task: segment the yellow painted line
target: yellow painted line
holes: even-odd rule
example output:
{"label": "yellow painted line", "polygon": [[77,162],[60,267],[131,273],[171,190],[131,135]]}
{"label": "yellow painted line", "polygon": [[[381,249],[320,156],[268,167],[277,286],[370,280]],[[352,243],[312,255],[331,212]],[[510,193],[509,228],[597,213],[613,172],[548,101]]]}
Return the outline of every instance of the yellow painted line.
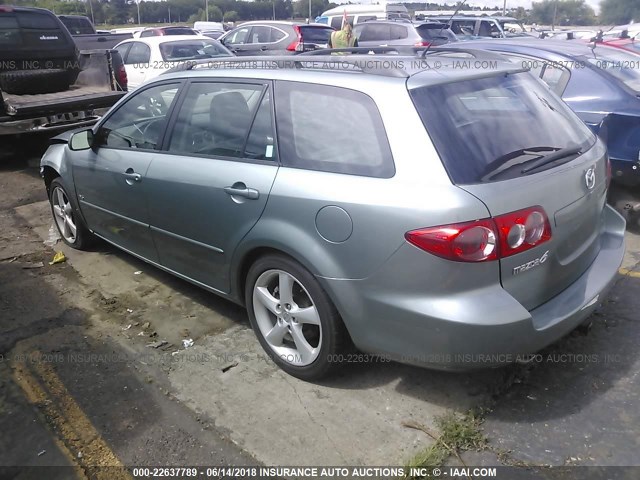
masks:
{"label": "yellow painted line", "polygon": [[[42,411],[53,430],[56,444],[74,465],[79,478],[94,478],[100,480],[128,480],[132,478],[66,388],[51,366],[41,360],[40,352],[36,351],[27,356],[27,362],[13,364],[14,379],[24,392],[28,400]],[[95,467],[120,467],[104,469]]]}
{"label": "yellow painted line", "polygon": [[624,268],[620,268],[619,271],[619,273],[623,275],[632,277],[636,278],[640,278],[640,271],[628,270],[630,269]]}

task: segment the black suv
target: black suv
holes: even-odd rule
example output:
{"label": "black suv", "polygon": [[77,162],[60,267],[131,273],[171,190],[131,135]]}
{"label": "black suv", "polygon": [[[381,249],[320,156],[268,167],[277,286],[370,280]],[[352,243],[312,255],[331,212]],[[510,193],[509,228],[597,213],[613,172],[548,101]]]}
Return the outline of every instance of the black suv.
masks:
{"label": "black suv", "polygon": [[279,21],[256,21],[244,23],[221,36],[217,39],[236,55],[276,55],[291,54],[323,48],[327,48],[331,34],[335,29],[324,24],[309,24],[297,22]]}
{"label": "black suv", "polygon": [[385,46],[435,46],[458,41],[457,37],[451,31],[445,23],[433,22],[416,23],[397,21],[384,21],[373,20],[357,24],[354,28],[354,32],[358,40],[358,45],[362,47]]}
{"label": "black suv", "polygon": [[14,7],[0,4],[0,90],[12,94],[29,94],[50,93],[65,90],[75,81],[80,71],[78,59],[78,50],[70,33],[60,20],[50,11],[38,8]]}

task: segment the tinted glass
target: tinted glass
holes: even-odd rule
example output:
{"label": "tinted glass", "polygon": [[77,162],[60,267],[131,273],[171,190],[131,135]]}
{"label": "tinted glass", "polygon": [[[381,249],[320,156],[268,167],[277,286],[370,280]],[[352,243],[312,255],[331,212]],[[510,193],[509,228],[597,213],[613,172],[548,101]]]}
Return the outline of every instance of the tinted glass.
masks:
{"label": "tinted glass", "polygon": [[133,42],[133,43],[127,57],[126,64],[145,64],[149,62],[150,58],[150,49],[147,45],[140,42]]}
{"label": "tinted glass", "polygon": [[96,136],[98,145],[115,148],[150,149],[158,149],[161,135],[165,127],[167,115],[176,95],[178,88],[178,84],[167,84],[146,89],[134,95],[111,115],[100,128]]}
{"label": "tinted glass", "polygon": [[120,53],[120,55],[124,63],[125,62],[126,64],[126,56],[128,52],[131,47],[131,43],[125,43],[114,48]]}
{"label": "tinted glass", "polygon": [[159,44],[159,50],[164,61],[173,61],[195,59],[211,58],[230,55],[227,50],[218,43],[207,39],[185,40],[175,41]]}
{"label": "tinted glass", "polygon": [[278,122],[280,158],[283,165],[298,168],[385,178],[392,177],[395,171],[390,149],[381,118],[374,101],[369,97],[359,92],[343,88],[292,82],[278,82],[276,86],[276,116]]}
{"label": "tinted glass", "polygon": [[371,23],[367,23],[361,27],[361,30],[358,39],[361,41],[388,41],[391,35],[390,26],[387,24]]}
{"label": "tinted glass", "polygon": [[566,105],[528,73],[503,75],[420,88],[410,91],[413,101],[452,181],[459,184],[483,183],[521,176],[524,163],[566,148],[580,147],[584,151],[595,142],[595,138],[585,126]]}
{"label": "tinted glass", "polygon": [[250,39],[245,43],[269,43],[270,41],[271,28],[267,26],[254,26],[251,32]]}
{"label": "tinted glass", "polygon": [[457,38],[449,28],[447,25],[426,24],[416,26],[416,30],[423,40],[430,40],[439,39],[446,40],[450,42],[459,40]]}
{"label": "tinted glass", "polygon": [[156,36],[157,34],[158,33],[154,30],[146,30],[142,32],[141,31],[140,36],[142,38]]}
{"label": "tinted glass", "polygon": [[88,19],[80,17],[69,17],[61,16],[60,19],[72,35],[94,34],[95,32],[93,27],[91,23]]}
{"label": "tinted glass", "polygon": [[408,28],[407,26],[399,25],[391,25],[390,28],[390,39],[393,40],[397,40],[406,39],[408,36]]}
{"label": "tinted glass", "polygon": [[172,28],[167,28],[163,29],[163,34],[166,35],[194,35],[198,34],[193,29],[182,27],[170,27]]}
{"label": "tinted glass", "polygon": [[8,47],[37,47],[38,49],[57,48],[69,44],[61,25],[56,17],[51,15],[33,11],[35,12],[0,12],[0,45],[5,48]]}
{"label": "tinted glass", "polygon": [[271,32],[271,42],[277,42],[281,40],[287,36],[284,32],[278,29],[272,27]]}
{"label": "tinted glass", "polygon": [[176,152],[216,156],[241,157],[246,138],[253,119],[253,115],[262,94],[263,86],[206,82],[207,83],[195,83],[190,86],[177,118],[171,137],[169,151]]}
{"label": "tinted glass", "polygon": [[330,36],[333,30],[331,28],[325,27],[301,26],[300,29],[302,37],[302,41],[306,43],[325,44],[329,43]]}

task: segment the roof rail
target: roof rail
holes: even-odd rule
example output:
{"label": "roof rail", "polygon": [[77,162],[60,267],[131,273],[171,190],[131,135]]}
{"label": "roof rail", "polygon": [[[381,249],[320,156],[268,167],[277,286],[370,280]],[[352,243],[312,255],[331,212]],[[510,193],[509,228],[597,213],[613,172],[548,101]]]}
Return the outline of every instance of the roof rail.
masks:
{"label": "roof rail", "polygon": [[396,46],[374,47],[358,47],[331,49],[320,49],[306,52],[296,55],[296,57],[305,56],[325,56],[331,53],[338,53],[342,55],[342,58],[348,58],[348,54],[393,54],[407,56],[415,56],[421,58],[425,58],[429,55],[435,55],[465,53],[477,59],[489,59],[504,60],[504,57],[498,53],[487,50],[468,48],[449,47],[445,45],[430,48],[425,46],[398,45]]}
{"label": "roof rail", "polygon": [[[406,78],[410,76],[405,70],[377,61],[363,61],[363,57],[351,58],[347,55],[331,55],[332,52],[348,51],[353,49],[324,49],[321,54],[307,55],[263,56],[229,57],[223,57],[190,61],[185,62],[169,70],[165,73],[193,70],[195,68],[236,69],[325,69],[329,71],[336,71],[353,69],[365,73],[383,76]],[[373,50],[380,50],[376,47],[362,49],[362,53],[368,53]],[[389,51],[398,51],[394,48],[381,47]]]}

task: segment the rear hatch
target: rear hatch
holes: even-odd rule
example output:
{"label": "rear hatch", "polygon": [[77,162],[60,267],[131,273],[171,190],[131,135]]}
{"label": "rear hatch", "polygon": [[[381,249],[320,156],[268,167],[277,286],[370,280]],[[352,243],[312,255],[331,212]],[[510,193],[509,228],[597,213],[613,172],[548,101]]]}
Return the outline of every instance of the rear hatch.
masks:
{"label": "rear hatch", "polygon": [[604,147],[568,107],[530,74],[522,72],[470,79],[444,84],[411,89],[411,96],[453,183],[475,196],[484,203],[497,224],[515,218],[504,215],[533,207],[544,212],[548,218],[551,235],[549,240],[511,250],[499,236],[501,282],[503,287],[529,311],[560,293],[582,275],[598,254],[607,187],[606,154]]}
{"label": "rear hatch", "polygon": [[26,70],[42,68],[69,68],[69,64],[76,60],[77,50],[72,38],[67,30],[58,18],[48,10],[0,6],[0,70]]}
{"label": "rear hatch", "polygon": [[300,41],[304,46],[304,50],[309,50],[327,48],[329,43],[330,35],[334,31],[331,27],[318,25],[301,25],[299,28],[301,38]]}

